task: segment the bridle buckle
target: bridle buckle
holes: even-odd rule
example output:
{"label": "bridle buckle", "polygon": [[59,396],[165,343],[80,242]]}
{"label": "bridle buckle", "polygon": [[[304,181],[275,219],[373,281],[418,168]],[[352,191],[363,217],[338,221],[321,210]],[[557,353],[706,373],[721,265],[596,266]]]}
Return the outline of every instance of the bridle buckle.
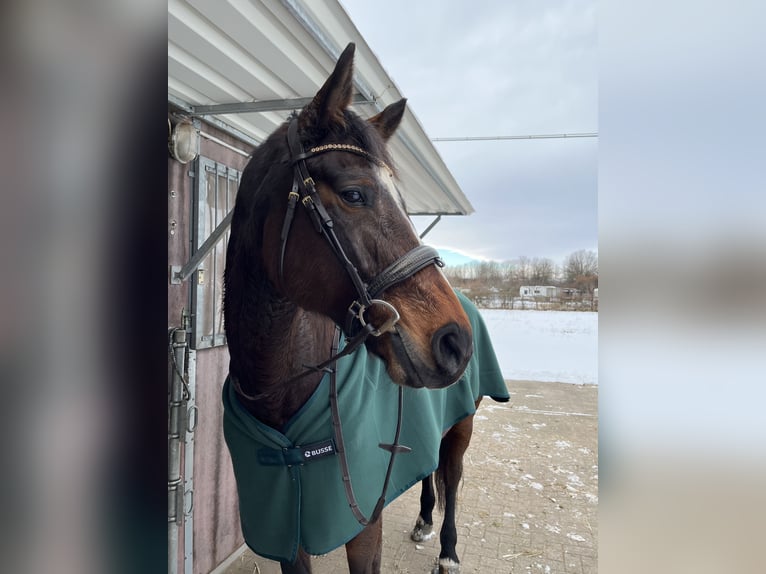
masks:
{"label": "bridle buckle", "polygon": [[389,318],[381,325],[377,327],[373,326],[373,330],[368,334],[377,338],[387,332],[392,332],[400,317],[399,313],[395,307],[386,301],[378,299],[372,299],[368,307],[356,301],[351,305],[350,310],[357,318],[363,328],[368,325],[364,317],[365,311],[375,305],[384,306],[390,313]]}

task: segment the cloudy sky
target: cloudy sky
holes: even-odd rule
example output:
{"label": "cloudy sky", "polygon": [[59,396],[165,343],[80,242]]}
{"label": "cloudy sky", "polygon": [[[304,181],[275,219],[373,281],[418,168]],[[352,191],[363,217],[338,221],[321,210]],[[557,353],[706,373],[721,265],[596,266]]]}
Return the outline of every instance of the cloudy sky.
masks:
{"label": "cloudy sky", "polygon": [[[362,0],[340,0],[345,9],[404,96],[431,138],[598,132],[596,1],[533,0],[502,2],[483,0],[413,1],[394,0],[383,5]],[[436,147],[476,211],[468,217],[446,217],[427,235],[427,242],[439,248],[453,250],[478,259],[508,260],[520,256],[552,258],[558,264],[567,254],[580,249],[597,249],[597,138],[463,142],[434,142]],[[422,231],[433,218],[415,218],[416,226]]]}

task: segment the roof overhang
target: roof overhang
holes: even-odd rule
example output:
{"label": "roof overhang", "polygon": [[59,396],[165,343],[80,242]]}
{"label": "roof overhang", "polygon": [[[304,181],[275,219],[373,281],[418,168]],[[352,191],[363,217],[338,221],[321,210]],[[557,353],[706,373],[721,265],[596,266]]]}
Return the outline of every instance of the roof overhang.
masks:
{"label": "roof overhang", "polygon": [[[337,0],[314,2],[303,0],[246,1],[230,0],[168,0],[168,100],[190,114],[211,122],[253,142],[261,142],[284,121],[292,110],[299,109],[314,95],[333,69],[338,56],[349,42],[355,42],[355,102],[351,108],[363,117],[369,117],[403,97]],[[389,143],[409,213],[413,215],[464,215],[473,212],[473,208],[413,113],[408,108],[396,134]]]}

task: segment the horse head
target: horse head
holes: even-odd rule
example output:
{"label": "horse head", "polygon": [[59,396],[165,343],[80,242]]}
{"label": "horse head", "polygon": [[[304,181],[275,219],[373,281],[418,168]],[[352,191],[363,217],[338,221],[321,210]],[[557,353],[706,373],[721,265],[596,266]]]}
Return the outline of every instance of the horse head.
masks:
{"label": "horse head", "polygon": [[[392,104],[367,121],[348,109],[353,93],[353,43],[341,55],[334,70],[312,101],[295,117],[269,137],[258,160],[260,181],[253,181],[247,169],[240,188],[258,187],[258,207],[265,216],[254,230],[261,235],[260,263],[266,276],[279,294],[306,310],[325,316],[350,331],[360,326],[349,320],[349,305],[360,298],[360,280],[364,289],[387,269],[421,245],[396,186],[396,177],[385,145],[398,128],[405,111],[406,99]],[[459,380],[473,352],[471,325],[461,305],[438,266],[429,261],[404,280],[386,284],[374,303],[357,308],[360,322],[381,328],[379,333],[366,339],[365,346],[384,361],[394,383],[414,387],[443,388]],[[399,321],[391,325],[395,313]]]}

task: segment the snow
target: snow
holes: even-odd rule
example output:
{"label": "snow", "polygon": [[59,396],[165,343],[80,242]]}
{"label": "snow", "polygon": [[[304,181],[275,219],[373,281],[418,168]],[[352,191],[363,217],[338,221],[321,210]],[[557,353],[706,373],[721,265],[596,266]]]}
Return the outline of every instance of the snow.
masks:
{"label": "snow", "polygon": [[592,312],[511,310],[479,309],[486,323],[504,378],[515,380],[526,380],[580,384],[598,384],[598,313]]}
{"label": "snow", "polygon": [[578,534],[573,533],[569,533],[568,532],[567,537],[575,541],[581,542],[585,542],[585,538]]}

